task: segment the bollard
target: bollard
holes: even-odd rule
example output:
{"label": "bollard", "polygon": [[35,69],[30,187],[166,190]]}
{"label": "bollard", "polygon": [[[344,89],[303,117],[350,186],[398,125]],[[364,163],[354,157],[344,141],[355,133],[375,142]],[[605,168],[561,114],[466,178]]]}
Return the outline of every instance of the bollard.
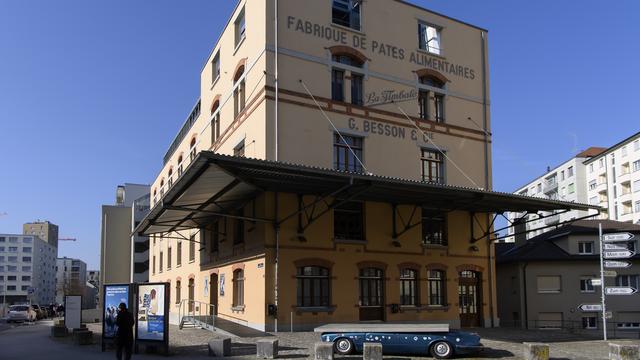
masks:
{"label": "bollard", "polygon": [[316,342],[314,346],[315,354],[315,360],[333,360],[333,343],[329,342]]}
{"label": "bollard", "polygon": [[640,359],[640,345],[624,344],[619,344],[609,343],[609,359],[614,360],[635,360]]}
{"label": "bollard", "polygon": [[225,357],[231,355],[231,338],[223,338],[221,339],[214,339],[208,343],[209,356],[218,357]]}
{"label": "bollard", "polygon": [[547,344],[539,343],[523,343],[523,356],[525,360],[549,360],[549,347]]}
{"label": "bollard", "polygon": [[266,359],[272,359],[277,357],[278,353],[278,340],[262,339],[257,341],[256,345],[257,351],[257,358]]}
{"label": "bollard", "polygon": [[381,343],[368,343],[366,342],[362,345],[364,345],[363,350],[363,360],[382,360],[383,356],[383,347]]}

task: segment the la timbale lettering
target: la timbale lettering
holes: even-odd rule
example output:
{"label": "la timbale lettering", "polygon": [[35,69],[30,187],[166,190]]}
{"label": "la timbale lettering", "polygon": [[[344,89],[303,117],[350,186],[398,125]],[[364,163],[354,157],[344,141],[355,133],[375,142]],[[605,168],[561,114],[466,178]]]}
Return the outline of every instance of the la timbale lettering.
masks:
{"label": "la timbale lettering", "polygon": [[332,26],[328,26],[317,24],[307,20],[296,18],[292,16],[288,16],[287,21],[287,29],[299,32],[319,38],[373,53],[377,55],[389,57],[398,60],[406,60],[419,66],[430,68],[434,70],[467,79],[474,80],[476,76],[475,70],[468,67],[453,63],[419,52],[408,52],[403,48],[398,47],[394,45],[373,40],[369,41],[366,36],[356,34],[352,35],[348,32]]}

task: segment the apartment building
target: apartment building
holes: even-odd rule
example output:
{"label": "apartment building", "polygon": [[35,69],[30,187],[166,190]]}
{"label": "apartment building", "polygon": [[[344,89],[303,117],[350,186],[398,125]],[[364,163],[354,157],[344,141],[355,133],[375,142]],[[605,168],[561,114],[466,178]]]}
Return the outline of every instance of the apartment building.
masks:
{"label": "apartment building", "polygon": [[85,295],[87,279],[87,266],[85,262],[79,259],[64,257],[57,259],[56,290],[56,302],[60,304],[64,304],[65,295]]}
{"label": "apartment building", "polygon": [[640,132],[639,132],[611,147],[597,156],[585,161],[587,185],[587,194],[589,203],[603,207],[599,218],[640,224]]}
{"label": "apartment building", "polygon": [[38,220],[38,221],[23,224],[23,234],[28,235],[34,235],[56,247],[58,246],[59,228],[58,226],[48,221],[42,221]]}
{"label": "apartment building", "polygon": [[458,327],[497,325],[491,214],[513,211],[589,210],[589,206],[552,200],[491,193],[491,144],[487,30],[399,0],[350,1],[280,0],[275,22],[275,0],[243,0],[238,3],[200,72],[200,96],[163,158],[162,168],[151,186],[151,210],[135,231],[150,238],[150,281],[171,282],[171,322],[177,322],[179,312],[213,309],[216,316],[262,330],[278,330],[278,324],[293,324],[294,329],[308,329],[320,323],[373,320],[443,322]]}
{"label": "apartment building", "polygon": [[[536,197],[580,203],[587,203],[589,197],[587,192],[586,167],[584,162],[604,152],[607,148],[591,147],[554,168],[548,168],[546,173],[518,189],[514,193],[519,195]],[[568,210],[562,210],[557,212],[529,214],[517,213],[509,213],[507,217],[511,223],[518,224],[508,229],[508,235],[517,234],[528,239],[554,229],[556,224],[561,224],[567,221],[584,217],[589,213],[585,211]],[[515,236],[510,236],[505,239],[508,243],[515,241]]]}
{"label": "apartment building", "polygon": [[[522,240],[515,243],[496,243],[497,285],[499,299],[498,310],[502,326],[512,326],[526,328],[563,328],[575,331],[602,331],[601,312],[583,311],[579,308],[581,304],[599,304],[601,300],[601,287],[592,285],[591,280],[600,278],[599,224],[602,224],[604,233],[628,232],[635,234],[636,239],[640,237],[640,226],[611,220],[580,220],[544,233],[526,241]],[[640,324],[639,294],[627,296],[607,296],[607,310],[614,315],[608,322],[608,328],[618,336],[628,335],[637,338]],[[632,267],[615,270],[617,276],[605,279],[605,286],[619,286],[639,288],[640,255],[635,255],[631,260]],[[629,249],[637,250],[638,240],[626,243]]]}
{"label": "apartment building", "polygon": [[55,267],[57,255],[57,247],[33,235],[11,234],[0,234],[0,293],[8,304],[31,302],[45,305],[52,304],[55,300],[56,272]]}
{"label": "apartment building", "polygon": [[[102,205],[101,244],[100,284],[113,284],[148,281],[148,277],[145,277],[145,271],[144,267],[145,259],[140,259],[148,242],[147,238],[136,234],[132,235],[133,230],[148,211],[149,185],[126,183],[117,187],[115,205]],[[143,266],[138,265],[139,261]]]}

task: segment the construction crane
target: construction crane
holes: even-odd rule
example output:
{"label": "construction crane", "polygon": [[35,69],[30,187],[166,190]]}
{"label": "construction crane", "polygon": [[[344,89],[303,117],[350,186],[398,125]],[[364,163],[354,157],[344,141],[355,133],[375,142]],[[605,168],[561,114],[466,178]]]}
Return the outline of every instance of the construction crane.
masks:
{"label": "construction crane", "polygon": [[59,238],[58,241],[77,241],[77,239],[75,238]]}

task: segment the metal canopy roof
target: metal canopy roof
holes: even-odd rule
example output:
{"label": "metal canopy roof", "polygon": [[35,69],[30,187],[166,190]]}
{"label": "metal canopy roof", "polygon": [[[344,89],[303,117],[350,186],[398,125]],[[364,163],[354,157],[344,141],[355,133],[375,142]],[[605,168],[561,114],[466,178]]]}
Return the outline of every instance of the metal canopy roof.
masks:
{"label": "metal canopy roof", "polygon": [[267,191],[326,196],[331,195],[352,200],[384,202],[388,203],[417,205],[445,211],[461,210],[480,213],[529,212],[560,210],[587,210],[600,208],[590,205],[558,201],[449,185],[429,183],[357,173],[350,173],[329,169],[222,155],[203,150],[185,171],[183,175],[150,212],[135,231],[143,235],[201,227],[215,217],[222,216],[241,218],[252,221],[275,222],[275,219],[264,219],[234,215],[233,211],[261,192]]}

